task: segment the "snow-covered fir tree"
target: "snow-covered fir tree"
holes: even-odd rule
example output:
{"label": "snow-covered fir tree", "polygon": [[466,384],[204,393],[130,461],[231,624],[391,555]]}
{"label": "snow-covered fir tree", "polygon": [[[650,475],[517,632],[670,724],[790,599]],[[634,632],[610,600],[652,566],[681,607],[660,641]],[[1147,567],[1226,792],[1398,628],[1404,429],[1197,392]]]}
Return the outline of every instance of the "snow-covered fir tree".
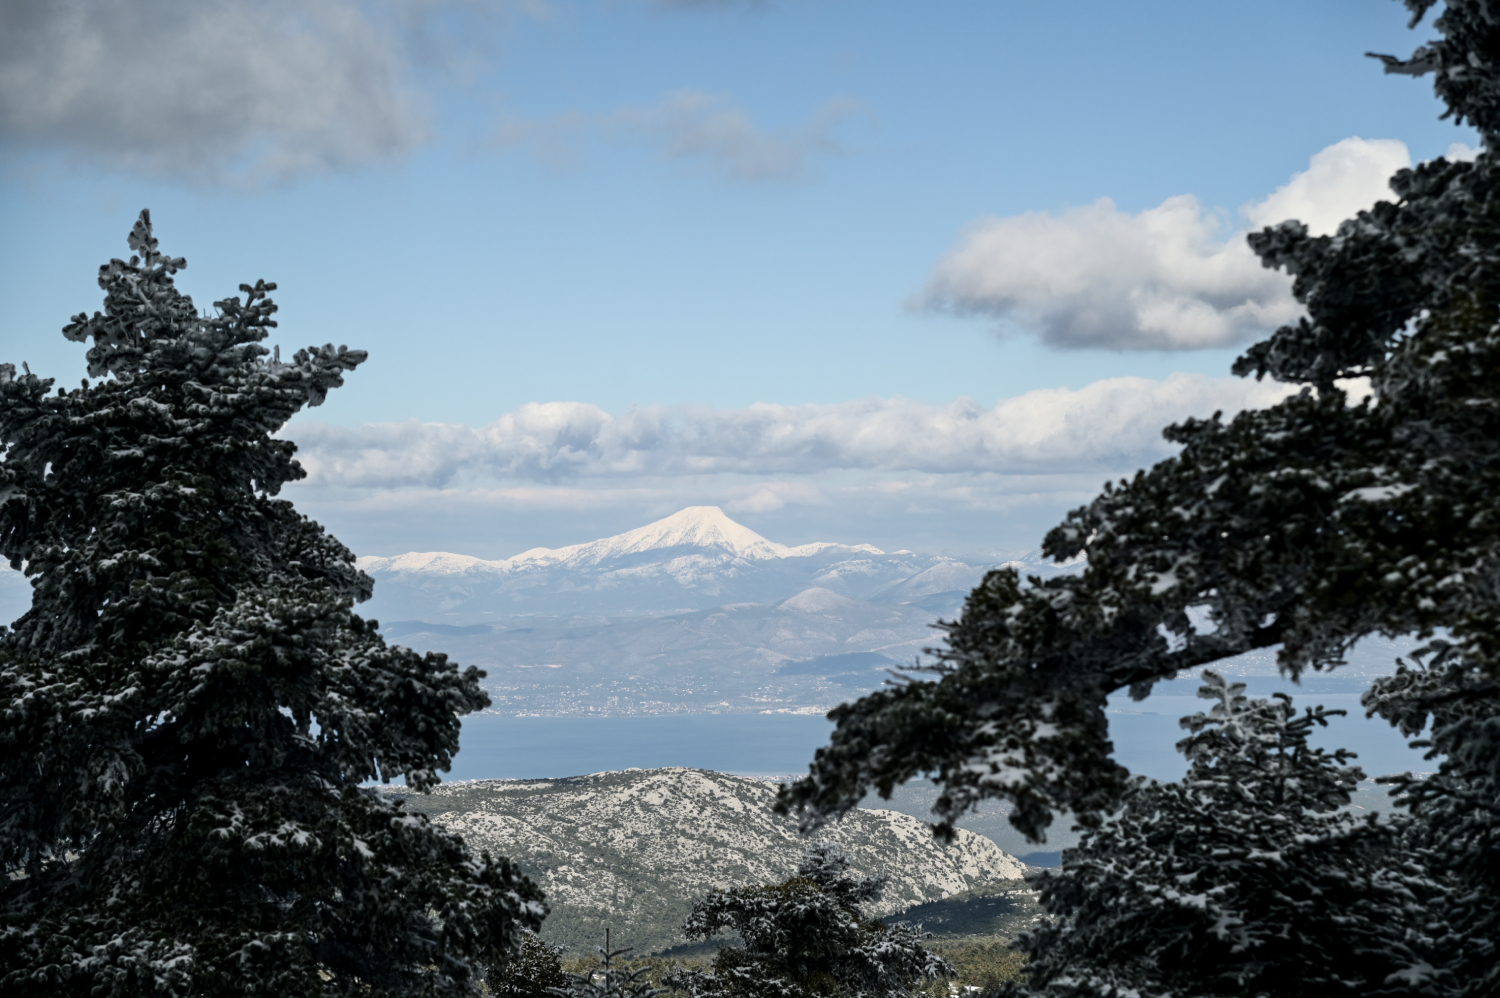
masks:
{"label": "snow-covered fir tree", "polygon": [[[1371,634],[1441,638],[1442,644],[1372,690],[1366,705],[1411,733],[1431,720],[1433,745],[1446,755],[1440,776],[1410,794],[1443,872],[1463,878],[1461,929],[1469,938],[1444,969],[1454,990],[1491,994],[1500,988],[1500,777],[1500,503],[1500,68],[1500,7],[1492,0],[1448,0],[1432,25],[1438,37],[1406,59],[1381,56],[1387,72],[1432,78],[1446,117],[1477,128],[1484,148],[1473,162],[1439,158],[1399,172],[1390,181],[1392,197],[1344,222],[1334,236],[1314,236],[1293,220],[1249,236],[1265,265],[1289,272],[1307,317],[1247,349],[1234,372],[1276,379],[1300,390],[1275,406],[1168,427],[1179,454],[1106,489],[1046,536],[1042,552],[1058,560],[1086,557],[1082,574],[1024,581],[1013,570],[994,571],[974,590],[930,673],[836,709],[831,743],[781,801],[811,828],[852,807],[867,793],[928,773],[943,787],[934,812],[945,828],[988,796],[1014,802],[1013,824],[1038,841],[1058,811],[1073,811],[1089,827],[1122,802],[1130,775],[1111,758],[1104,698],[1122,687],[1143,698],[1160,679],[1251,650],[1276,647],[1284,675],[1336,668],[1354,643]],[[1414,28],[1436,3],[1406,0]]]}
{"label": "snow-covered fir tree", "polygon": [[1402,799],[1416,819],[1417,841],[1429,869],[1449,882],[1444,908],[1428,912],[1430,922],[1451,925],[1450,953],[1439,963],[1451,993],[1489,995],[1500,993],[1500,685],[1493,671],[1445,640],[1437,640],[1419,657],[1431,659],[1424,667],[1401,666],[1393,676],[1376,680],[1362,699],[1366,707],[1396,723],[1407,735],[1418,735],[1430,724],[1429,757],[1441,756],[1438,773],[1425,777],[1408,775],[1394,779]]}
{"label": "snow-covered fir tree", "polygon": [[547,991],[555,998],[654,998],[667,992],[657,987],[651,981],[651,968],[647,966],[630,967],[624,960],[633,949],[611,947],[610,930],[606,928],[604,946],[595,948],[599,958],[598,964],[582,973],[565,973],[561,982]]}
{"label": "snow-covered fir tree", "polygon": [[1299,717],[1288,697],[1248,700],[1243,687],[1206,670],[1200,695],[1217,701],[1210,712],[1182,720],[1193,733],[1177,746],[1191,762],[1182,781],[1163,783],[1137,776],[1126,790],[1122,808],[1063,854],[1062,870],[1040,878],[1042,903],[1055,920],[1022,939],[1030,985],[1022,993],[1053,996],[1244,995],[1308,996],[1427,993],[1444,983],[1434,979],[1434,958],[1449,941],[1446,924],[1425,914],[1448,901],[1441,881],[1431,875],[1404,833],[1408,821],[1342,811],[1362,774],[1343,749],[1330,753],[1307,744],[1312,729],[1337,712],[1312,707]]}
{"label": "snow-covered fir tree", "polygon": [[63,334],[86,344],[89,379],[71,389],[0,364],[0,551],[34,586],[33,606],[0,641],[0,993],[11,996],[466,994],[477,988],[476,966],[502,963],[544,914],[540,893],[508,860],[472,855],[461,841],[361,784],[401,777],[418,789],[430,787],[458,749],[459,715],[487,706],[478,671],[388,644],[350,608],[372,592],[350,551],[276,495],[283,484],[303,476],[291,442],[273,436],[303,405],[318,405],[366,355],[329,344],[284,358],[261,344],[274,324],[273,284],[258,282],[202,313],[173,284],[185,261],[162,254],[144,211],[128,240],[134,256],[101,267],[104,311],[76,316]]}
{"label": "snow-covered fir tree", "polygon": [[555,989],[564,987],[569,981],[562,968],[561,957],[565,947],[546,943],[532,931],[523,934],[518,952],[499,968],[492,969],[484,976],[490,994],[499,998],[547,998]]}
{"label": "snow-covered fir tree", "polygon": [[668,977],[667,984],[696,998],[853,998],[857,996],[906,996],[922,981],[954,974],[951,964],[924,948],[920,930],[902,922],[891,926],[863,914],[862,906],[880,898],[885,878],[852,876],[848,857],[831,841],[810,844],[794,876],[779,884],[713,891],[695,904],[683,930],[688,939],[706,939],[724,931],[739,936],[744,945],[720,947],[711,974],[688,972]]}

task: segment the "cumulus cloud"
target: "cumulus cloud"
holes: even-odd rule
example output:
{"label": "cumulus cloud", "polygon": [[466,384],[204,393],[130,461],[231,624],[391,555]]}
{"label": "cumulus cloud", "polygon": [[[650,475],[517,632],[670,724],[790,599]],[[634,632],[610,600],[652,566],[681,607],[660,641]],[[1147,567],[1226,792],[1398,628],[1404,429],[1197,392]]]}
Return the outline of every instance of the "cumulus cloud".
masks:
{"label": "cumulus cloud", "polygon": [[539,0],[132,0],[9,0],[0,6],[0,134],[11,148],[61,151],[83,161],[163,176],[260,181],[280,179],[309,170],[341,169],[400,157],[427,140],[431,132],[427,110],[412,73],[416,63],[459,65],[484,32],[466,31],[462,42],[446,36],[443,25],[485,19],[513,10],[539,18],[546,13]]}
{"label": "cumulus cloud", "polygon": [[[171,178],[244,183],[274,182],[308,171],[338,170],[402,157],[432,137],[431,113],[418,76],[463,76],[491,62],[495,21],[514,15],[545,21],[551,12],[545,0],[40,0],[12,0],[0,5],[0,140],[10,152],[60,152],[79,161]],[[601,114],[571,113],[549,120],[507,119],[497,129],[495,145],[527,147],[553,163],[572,159],[582,138],[604,135],[649,139],[670,158],[696,160],[736,180],[788,179],[804,174],[813,158],[841,152],[839,133],[849,119],[865,113],[851,101],[830,101],[799,125],[765,128],[724,97],[682,90],[654,104]]]}
{"label": "cumulus cloud", "polygon": [[[291,430],[312,485],[362,488],[441,487],[457,479],[497,478],[552,482],[574,479],[646,476],[816,474],[840,469],[940,473],[1044,473],[1139,464],[1168,454],[1160,428],[1176,418],[1268,405],[1285,395],[1285,386],[1176,373],[1161,381],[1130,377],[1103,380],[1073,391],[1065,388],[1034,391],[985,408],[966,398],[941,407],[904,399],[869,399],[838,404],[768,405],[722,410],[683,406],[635,407],[615,416],[585,402],[528,403],[484,427],[410,422],[346,428],[306,422]],[[788,501],[791,492],[768,487],[741,500],[763,510]]]}
{"label": "cumulus cloud", "polygon": [[810,483],[795,481],[777,481],[761,485],[753,491],[737,490],[723,505],[730,513],[761,513],[779,510],[790,504],[803,505],[826,505],[830,500],[822,489]]}
{"label": "cumulus cloud", "polygon": [[1251,230],[1255,230],[1291,219],[1302,221],[1313,235],[1332,235],[1344,220],[1371,206],[1375,201],[1390,198],[1389,179],[1396,171],[1412,166],[1407,146],[1398,140],[1366,140],[1350,137],[1312,156],[1309,169],[1296,175],[1286,184],[1262,201],[1246,206],[1242,213]]}
{"label": "cumulus cloud", "polygon": [[[1037,212],[976,222],[939,264],[916,305],[922,308],[1002,319],[1037,333],[1045,342],[1061,348],[1182,349],[1221,347],[1242,343],[1294,319],[1301,313],[1286,275],[1264,269],[1245,241],[1246,227],[1233,228],[1224,214],[1208,210],[1192,195],[1178,195],[1140,213],[1121,212],[1109,198],[1058,213]],[[1245,225],[1254,230],[1295,216],[1317,233],[1332,232],[1339,221],[1389,195],[1387,180],[1397,169],[1411,165],[1405,144],[1392,140],[1367,140],[1353,137],[1313,155],[1309,167],[1265,199],[1240,210]]]}
{"label": "cumulus cloud", "polygon": [[425,140],[429,130],[392,39],[377,29],[354,0],[271,0],[257,4],[216,0],[133,0],[129,4],[92,0],[11,0],[0,7],[0,131],[12,142],[64,149],[94,160],[160,174],[212,174],[233,167],[261,176],[283,176],[313,167],[340,167],[402,154]]}
{"label": "cumulus cloud", "polygon": [[[407,551],[449,551],[489,558],[504,558],[536,546],[556,547],[622,532],[693,505],[716,505],[770,539],[789,544],[823,541],[873,544],[889,551],[903,548],[1004,561],[1030,550],[1065,510],[1088,501],[1098,491],[1098,469],[1075,475],[934,475],[878,473],[820,476],[810,481],[743,481],[731,476],[691,476],[657,479],[590,479],[564,484],[395,489],[333,489],[297,484],[286,495],[360,554],[391,554]],[[781,506],[768,501],[762,489],[783,499]]]}
{"label": "cumulus cloud", "polygon": [[701,162],[722,175],[737,181],[791,180],[806,175],[815,157],[841,154],[846,148],[839,136],[848,120],[868,115],[859,103],[845,99],[830,100],[799,125],[778,129],[762,128],[746,111],[723,96],[685,90],[671,93],[653,105],[625,107],[600,115],[573,111],[549,119],[503,118],[496,127],[492,143],[503,148],[526,148],[543,161],[562,166],[578,159],[583,142],[600,137],[641,138],[658,146],[667,158]]}

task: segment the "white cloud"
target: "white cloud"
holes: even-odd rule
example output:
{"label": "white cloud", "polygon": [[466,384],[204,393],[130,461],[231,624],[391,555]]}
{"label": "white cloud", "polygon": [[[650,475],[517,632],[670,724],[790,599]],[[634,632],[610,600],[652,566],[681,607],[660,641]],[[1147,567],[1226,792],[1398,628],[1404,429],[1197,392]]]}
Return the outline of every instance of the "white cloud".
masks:
{"label": "white cloud", "polygon": [[764,513],[782,509],[789,504],[821,505],[829,502],[825,492],[816,486],[803,482],[778,481],[762,485],[749,494],[729,499],[723,503],[725,509],[732,513]]}
{"label": "white cloud", "polygon": [[1407,146],[1398,140],[1366,140],[1350,137],[1313,155],[1308,170],[1295,175],[1289,182],[1262,201],[1245,207],[1242,212],[1251,229],[1258,229],[1292,219],[1302,221],[1313,235],[1332,235],[1344,220],[1371,206],[1375,201],[1392,197],[1387,183],[1396,171],[1412,166]]}
{"label": "white cloud", "polygon": [[[916,305],[923,308],[999,318],[1036,333],[1046,342],[1062,348],[1179,349],[1222,347],[1244,342],[1295,319],[1301,312],[1286,274],[1266,270],[1244,241],[1245,229],[1232,230],[1224,214],[1206,210],[1193,195],[1178,195],[1153,208],[1134,214],[1120,211],[1109,198],[1056,214],[1039,212],[976,222],[939,264]],[[1256,229],[1294,216],[1304,219],[1315,232],[1331,231],[1339,221],[1387,196],[1389,175],[1411,162],[1405,146],[1398,141],[1349,138],[1314,155],[1308,168],[1267,198],[1241,209],[1246,223]]]}
{"label": "white cloud", "polygon": [[78,159],[163,176],[255,182],[280,179],[309,170],[341,169],[402,156],[428,139],[431,129],[423,98],[413,80],[413,62],[460,65],[486,32],[467,31],[460,40],[445,25],[487,20],[508,10],[544,17],[538,0],[129,0],[8,0],[0,6],[0,134],[12,149],[61,151]]}
{"label": "white cloud", "polygon": [[10,140],[62,148],[93,158],[158,174],[197,174],[238,167],[256,175],[282,176],[312,167],[339,167],[402,154],[427,138],[427,126],[392,40],[376,29],[353,0],[275,0],[255,5],[224,0],[133,0],[129,3],[52,0],[8,0],[0,12],[0,129]]}
{"label": "white cloud", "polygon": [[[0,138],[9,153],[60,153],[78,161],[168,178],[259,184],[314,171],[337,170],[401,158],[432,137],[431,109],[417,77],[470,78],[494,60],[498,22],[512,15],[546,21],[552,13],[545,0],[9,0],[0,4]],[[853,101],[831,100],[801,124],[768,129],[723,97],[681,90],[650,106],[624,108],[603,114],[572,112],[550,120],[508,119],[497,128],[496,146],[526,146],[550,162],[568,162],[582,138],[609,135],[649,139],[670,158],[695,160],[738,180],[789,179],[805,174],[814,158],[842,152],[839,134],[849,119],[866,114]]]}
{"label": "white cloud", "polygon": [[[303,422],[290,431],[313,485],[358,488],[440,487],[452,482],[487,478],[555,482],[593,478],[720,475],[817,474],[839,469],[940,473],[1034,473],[1133,466],[1168,454],[1160,428],[1176,418],[1268,405],[1286,394],[1283,386],[1176,373],[1161,382],[1131,377],[1102,380],[1078,389],[1037,390],[985,409],[967,398],[940,407],[903,399],[869,399],[838,404],[768,405],[722,410],[682,406],[637,407],[615,416],[587,403],[530,403],[484,427],[408,422],[346,428]],[[773,489],[741,499],[766,509],[788,497]]]}
{"label": "white cloud", "polygon": [[730,512],[766,512],[779,509],[786,505],[785,501],[777,491],[768,487],[762,487],[751,495],[735,500],[728,504]]}
{"label": "white cloud", "polygon": [[[535,546],[559,547],[625,531],[693,505],[716,505],[767,537],[789,545],[825,540],[975,557],[999,551],[1003,561],[1030,550],[1067,509],[1087,502],[1097,491],[1102,478],[1097,470],[1086,474],[1037,476],[865,474],[850,482],[834,481],[844,476],[819,476],[814,483],[778,481],[761,485],[715,476],[599,481],[553,486],[380,490],[325,489],[299,484],[289,487],[286,497],[361,554],[397,554],[407,551],[449,551],[489,558],[505,558]],[[744,503],[766,486],[786,499],[780,507],[759,509],[760,502]]]}

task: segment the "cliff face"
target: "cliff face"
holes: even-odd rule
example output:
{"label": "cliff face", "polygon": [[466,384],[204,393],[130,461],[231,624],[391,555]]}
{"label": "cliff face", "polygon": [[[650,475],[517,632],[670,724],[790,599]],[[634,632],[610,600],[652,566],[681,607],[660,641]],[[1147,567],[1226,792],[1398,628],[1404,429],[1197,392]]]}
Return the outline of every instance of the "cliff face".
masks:
{"label": "cliff face", "polygon": [[[644,953],[682,943],[680,928],[694,900],[711,889],[781,881],[792,874],[806,844],[790,819],[773,814],[774,783],[702,770],[670,768],[604,773],[547,781],[478,781],[440,785],[430,796],[411,795],[407,800],[465,838],[473,848],[511,857],[546,890],[552,909],[542,936],[584,953],[602,941],[605,926],[613,927],[615,941]],[[881,915],[1021,877],[1027,867],[983,837],[961,829],[951,846],[935,840],[923,821],[895,811],[858,809],[821,835],[842,844],[860,872],[886,871],[891,878],[884,897],[870,912]]]}

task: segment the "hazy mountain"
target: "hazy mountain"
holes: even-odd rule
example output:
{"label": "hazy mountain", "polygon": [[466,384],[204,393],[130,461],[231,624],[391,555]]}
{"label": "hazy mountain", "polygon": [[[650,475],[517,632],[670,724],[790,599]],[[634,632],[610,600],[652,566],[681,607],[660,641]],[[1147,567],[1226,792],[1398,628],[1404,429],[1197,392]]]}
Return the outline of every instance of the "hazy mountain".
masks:
{"label": "hazy mountain", "polygon": [[[936,619],[957,617],[965,597],[990,566],[935,556],[824,542],[789,547],[761,536],[713,507],[700,505],[619,535],[556,549],[535,548],[498,561],[447,552],[411,552],[391,557],[362,557],[357,564],[376,580],[375,596],[358,611],[383,622],[385,636],[421,650],[445,650],[461,662],[486,668],[497,710],[515,713],[648,713],[712,710],[824,710],[880,684],[892,665],[910,665],[938,637],[929,627]],[[30,606],[30,587],[20,572],[0,571],[0,612],[8,622]],[[1055,572],[1056,567],[1027,563],[1026,571]]]}
{"label": "hazy mountain", "polygon": [[383,633],[413,647],[447,651],[460,661],[487,669],[497,710],[519,713],[651,713],[706,710],[822,710],[880,684],[892,665],[911,664],[935,637],[930,625],[940,617],[954,617],[987,567],[904,551],[888,554],[873,546],[824,543],[789,546],[770,541],[729,518],[718,507],[690,507],[662,520],[613,537],[557,549],[535,549],[495,562],[442,551],[360,559],[359,565],[376,579],[375,598],[360,611],[384,622]]}
{"label": "hazy mountain", "polygon": [[[908,665],[940,638],[930,624],[957,616],[968,593],[990,566],[903,551],[888,554],[873,546],[823,543],[787,546],[763,537],[711,506],[693,507],[621,535],[555,549],[536,548],[495,562],[444,551],[361,558],[358,564],[376,580],[375,597],[358,610],[381,621],[386,637],[423,650],[440,650],[485,669],[496,710],[509,713],[573,714],[732,711],[822,711],[880,685],[891,666]],[[1412,642],[1368,639],[1351,656],[1339,677],[1366,677],[1389,672],[1396,654],[1409,653]],[[0,571],[0,622],[15,618],[30,604],[30,587],[20,572]],[[1275,649],[1266,649],[1219,667],[1230,674],[1275,675]],[[1016,564],[1026,574],[1047,576],[1078,567],[1051,565],[1034,556]]]}
{"label": "hazy mountain", "polygon": [[[694,899],[714,888],[777,882],[792,874],[806,844],[792,820],[773,814],[774,783],[700,770],[672,768],[605,773],[548,781],[478,781],[440,785],[431,795],[406,795],[408,802],[460,834],[474,847],[513,858],[545,888],[552,909],[542,936],[584,951],[602,941],[604,927],[612,927],[614,942],[648,952],[683,942],[679,929]],[[936,841],[925,823],[897,811],[856,809],[824,835],[842,844],[861,873],[887,872],[891,878],[883,901],[871,910],[882,915],[956,895],[1013,888],[1027,867],[982,836],[961,830],[951,846]]]}
{"label": "hazy mountain", "polygon": [[700,610],[731,603],[780,601],[809,588],[822,588],[856,600],[908,599],[895,591],[903,584],[935,569],[943,570],[918,586],[929,596],[938,581],[950,591],[967,591],[981,579],[985,567],[936,556],[918,556],[906,550],[888,554],[873,546],[817,543],[791,547],[768,540],[729,518],[717,506],[690,507],[661,520],[620,535],[558,549],[537,548],[495,562],[447,552],[408,553],[394,557],[363,557],[357,564],[377,580],[375,600],[364,611],[382,620],[418,619],[464,625],[517,614],[570,615],[627,615]]}

